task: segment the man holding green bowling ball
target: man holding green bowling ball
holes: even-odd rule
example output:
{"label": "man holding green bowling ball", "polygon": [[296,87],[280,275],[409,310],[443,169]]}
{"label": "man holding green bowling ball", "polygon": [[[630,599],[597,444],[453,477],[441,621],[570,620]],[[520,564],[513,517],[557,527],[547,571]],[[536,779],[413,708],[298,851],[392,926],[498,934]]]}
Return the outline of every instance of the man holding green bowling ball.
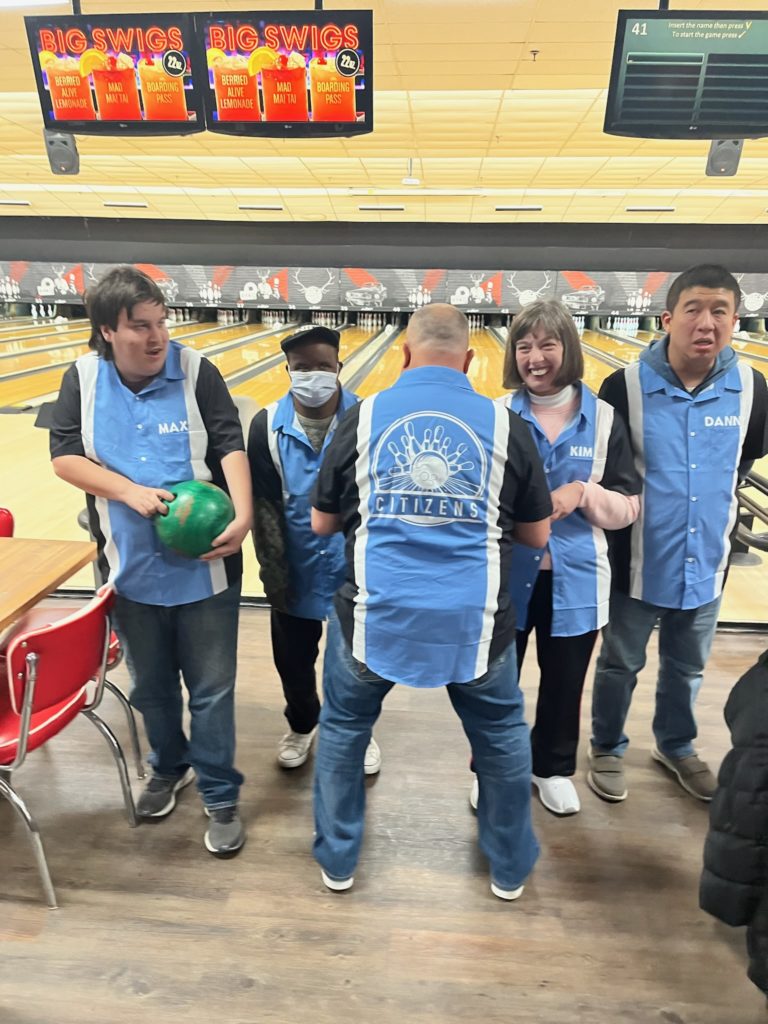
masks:
{"label": "man holding green bowling ball", "polygon": [[[163,294],[152,279],[133,267],[123,266],[110,271],[87,293],[86,304],[91,323],[90,354],[80,357],[64,376],[51,430],[51,457],[56,475],[86,492],[91,531],[97,542],[101,574],[116,588],[115,627],[122,642],[133,684],[131,702],[143,715],[151,752],[152,777],[138,802],[137,812],[146,819],[163,818],[174,809],[178,792],[195,779],[209,820],[203,844],[215,856],[231,856],[240,850],[246,838],[237,808],[242,776],[235,766],[234,690],[243,541],[252,525],[251,480],[237,411],[219,371],[198,352],[169,340]],[[170,550],[155,533],[154,518],[167,513],[176,483],[192,480],[210,482],[230,494],[235,515],[200,557],[194,559]],[[182,678],[189,694],[190,735],[183,728]]]}

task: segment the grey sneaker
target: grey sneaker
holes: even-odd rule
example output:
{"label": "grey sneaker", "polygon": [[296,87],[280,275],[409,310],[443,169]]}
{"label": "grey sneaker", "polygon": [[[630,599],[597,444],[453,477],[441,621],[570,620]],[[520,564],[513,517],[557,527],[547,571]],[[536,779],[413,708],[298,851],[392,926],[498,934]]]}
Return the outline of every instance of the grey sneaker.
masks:
{"label": "grey sneaker", "polygon": [[660,751],[654,746],[651,752],[651,757],[675,775],[680,785],[691,795],[700,800],[707,802],[711,801],[717,789],[717,781],[707,764],[695,754],[680,758],[669,757]]}
{"label": "grey sneaker", "polygon": [[183,788],[190,784],[195,778],[194,770],[190,767],[178,779],[169,779],[153,775],[138,800],[136,809],[138,816],[148,818],[157,818],[166,816],[172,812],[176,804],[176,794]]}
{"label": "grey sneaker", "polygon": [[593,747],[589,753],[590,769],[586,776],[589,787],[600,797],[611,802],[620,802],[627,798],[628,792],[625,781],[623,763],[623,758],[614,755],[596,752]]}
{"label": "grey sneaker", "polygon": [[215,856],[222,857],[235,856],[243,846],[245,841],[245,832],[238,813],[237,804],[210,810],[205,807],[205,813],[210,819],[210,824],[204,836],[204,843],[207,850]]}

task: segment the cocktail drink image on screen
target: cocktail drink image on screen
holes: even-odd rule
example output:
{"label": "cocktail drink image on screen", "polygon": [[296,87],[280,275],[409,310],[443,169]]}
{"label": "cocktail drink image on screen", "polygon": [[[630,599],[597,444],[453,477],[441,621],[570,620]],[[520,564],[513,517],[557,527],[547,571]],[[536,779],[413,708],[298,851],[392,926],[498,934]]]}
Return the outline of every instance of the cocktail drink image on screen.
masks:
{"label": "cocktail drink image on screen", "polygon": [[[135,65],[133,59],[129,54],[122,52],[117,57],[102,54],[103,62],[102,66],[93,66],[92,73],[100,120],[133,120],[138,121],[142,119]],[[86,51],[92,53],[101,51]]]}
{"label": "cocktail drink image on screen", "polygon": [[188,117],[185,97],[183,76],[171,76],[164,69],[160,57],[143,58],[139,61],[138,68],[144,114],[147,120],[187,121]]}
{"label": "cocktail drink image on screen", "polygon": [[82,75],[79,58],[67,56],[59,56],[49,51],[42,51],[39,55],[41,66],[47,77],[48,89],[55,118],[59,120],[95,120],[96,116],[90,84],[87,73]]}
{"label": "cocktail drink image on screen", "polygon": [[354,122],[356,118],[355,93],[355,78],[342,75],[337,71],[335,58],[320,56],[312,59],[309,64],[309,69],[312,121],[339,121]]}
{"label": "cocktail drink image on screen", "polygon": [[302,54],[294,51],[289,56],[278,54],[273,65],[263,67],[261,72],[264,115],[266,121],[309,121],[306,60]]}
{"label": "cocktail drink image on screen", "polygon": [[261,121],[259,106],[256,71],[249,67],[249,58],[240,54],[228,55],[220,49],[210,47],[207,51],[208,66],[212,70],[215,96],[219,121]]}

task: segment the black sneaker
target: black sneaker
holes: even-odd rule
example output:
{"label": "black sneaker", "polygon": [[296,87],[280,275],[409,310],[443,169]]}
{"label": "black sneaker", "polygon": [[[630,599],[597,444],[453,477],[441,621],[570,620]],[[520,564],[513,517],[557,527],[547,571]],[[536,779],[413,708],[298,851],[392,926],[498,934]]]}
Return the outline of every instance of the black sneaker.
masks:
{"label": "black sneaker", "polygon": [[151,818],[163,817],[171,813],[176,806],[176,793],[196,779],[194,771],[190,766],[182,776],[174,780],[153,775],[137,802],[136,812],[140,817]]}
{"label": "black sneaker", "polygon": [[216,857],[230,857],[236,855],[243,846],[245,841],[245,832],[239,816],[237,805],[231,805],[214,809],[205,808],[205,813],[210,819],[210,824],[204,836],[204,844],[207,850]]}

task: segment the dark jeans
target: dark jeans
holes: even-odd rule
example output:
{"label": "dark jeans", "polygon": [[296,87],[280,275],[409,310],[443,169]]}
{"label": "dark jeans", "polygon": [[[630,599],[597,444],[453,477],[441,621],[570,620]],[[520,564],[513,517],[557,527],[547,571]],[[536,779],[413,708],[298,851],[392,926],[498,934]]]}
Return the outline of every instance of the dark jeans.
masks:
{"label": "dark jeans", "polygon": [[537,653],[540,676],[535,722],[531,735],[533,774],[543,778],[558,776],[571,777],[575,772],[579,733],[581,699],[587,671],[597,636],[597,631],[567,637],[551,636],[552,616],[552,571],[545,570],[539,573],[533,592],[524,629],[517,632],[517,651],[518,671],[522,668],[529,635],[535,628]]}
{"label": "dark jeans", "polygon": [[286,703],[285,716],[292,731],[305,734],[311,732],[318,722],[320,709],[315,668],[323,624],[320,620],[301,618],[273,609],[271,611],[271,636],[274,662],[281,681]]}
{"label": "dark jeans", "polygon": [[[156,775],[169,779],[179,778],[191,764],[197,776],[197,786],[208,809],[236,804],[243,777],[234,767],[235,741],[234,704],[240,588],[239,582],[219,594],[197,602],[170,607],[141,604],[117,595],[114,610],[115,629],[124,647],[127,665],[133,682],[131,702],[143,715],[147,736],[152,749],[149,760]],[[188,740],[182,725],[183,706],[180,675],[189,693],[190,731]]]}

